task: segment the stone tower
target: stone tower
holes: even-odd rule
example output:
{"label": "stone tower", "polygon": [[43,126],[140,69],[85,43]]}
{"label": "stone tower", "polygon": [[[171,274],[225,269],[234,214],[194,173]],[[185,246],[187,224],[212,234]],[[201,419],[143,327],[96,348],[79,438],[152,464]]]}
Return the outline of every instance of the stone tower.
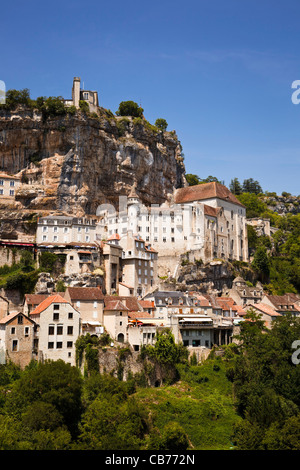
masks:
{"label": "stone tower", "polygon": [[72,97],[73,105],[77,108],[79,108],[80,92],[80,78],[78,77],[74,77],[73,82],[72,93]]}

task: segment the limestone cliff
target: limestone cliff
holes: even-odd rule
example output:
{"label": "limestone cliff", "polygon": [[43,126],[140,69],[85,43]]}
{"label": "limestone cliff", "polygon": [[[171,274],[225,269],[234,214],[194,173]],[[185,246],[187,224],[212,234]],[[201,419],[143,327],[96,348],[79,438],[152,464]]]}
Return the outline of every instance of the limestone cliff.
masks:
{"label": "limestone cliff", "polygon": [[160,204],[171,197],[173,190],[186,184],[184,175],[185,171],[181,151],[181,146],[174,132],[159,132],[145,120],[128,118],[121,119],[104,112],[92,116],[79,112],[74,115],[69,114],[43,119],[42,114],[34,110],[17,109],[16,111],[0,110],[0,170],[21,177],[21,184],[16,193],[16,199],[1,205],[0,209],[35,211],[60,211],[73,215],[95,214],[98,206],[103,203],[111,203],[118,204],[118,195],[128,195],[133,184],[136,183],[138,192],[144,204]]}

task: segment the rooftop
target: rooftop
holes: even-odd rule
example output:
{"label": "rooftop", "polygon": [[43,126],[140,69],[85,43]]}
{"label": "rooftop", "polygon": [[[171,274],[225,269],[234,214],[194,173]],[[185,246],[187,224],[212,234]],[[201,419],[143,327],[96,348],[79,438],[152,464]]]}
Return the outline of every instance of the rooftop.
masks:
{"label": "rooftop", "polygon": [[240,206],[245,207],[240,202],[228,189],[228,188],[221,184],[216,182],[209,183],[205,183],[188,187],[176,189],[175,194],[175,203],[178,204],[189,202],[205,200],[216,198],[224,200]]}

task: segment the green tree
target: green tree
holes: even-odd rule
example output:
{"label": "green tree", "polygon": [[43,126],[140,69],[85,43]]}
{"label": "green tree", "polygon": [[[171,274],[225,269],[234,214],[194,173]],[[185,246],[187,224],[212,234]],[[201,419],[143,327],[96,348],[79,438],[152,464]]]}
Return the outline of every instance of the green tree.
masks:
{"label": "green tree", "polygon": [[239,181],[238,178],[234,178],[233,180],[232,178],[229,188],[230,190],[233,194],[238,195],[242,193],[242,186]]}
{"label": "green tree", "polygon": [[248,178],[250,179],[245,179],[243,182],[242,190],[246,193],[251,193],[258,194],[263,192],[261,187],[258,181],[253,180],[253,178]]}
{"label": "green tree", "polygon": [[119,105],[119,107],[115,115],[122,116],[143,117],[143,113],[144,111],[136,102],[132,101],[128,100],[130,101],[122,101]]}
{"label": "green tree", "polygon": [[200,181],[198,176],[193,174],[186,174],[185,176],[187,181],[190,187],[191,186],[200,184]]}
{"label": "green tree", "polygon": [[164,132],[165,131],[167,130],[168,124],[166,120],[162,118],[158,118],[155,122],[155,126],[159,129]]}
{"label": "green tree", "polygon": [[264,283],[268,281],[270,273],[270,266],[271,266],[269,257],[265,246],[259,246],[256,251],[252,262],[252,268],[256,271],[258,275],[260,280]]}

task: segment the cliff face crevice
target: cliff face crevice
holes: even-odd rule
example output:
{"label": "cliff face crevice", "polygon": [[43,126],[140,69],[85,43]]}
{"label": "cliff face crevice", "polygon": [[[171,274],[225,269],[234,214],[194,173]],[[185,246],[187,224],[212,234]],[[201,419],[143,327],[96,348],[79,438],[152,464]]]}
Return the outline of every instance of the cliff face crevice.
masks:
{"label": "cliff face crevice", "polygon": [[35,111],[19,110],[12,112],[0,110],[0,171],[20,176],[22,183],[16,194],[16,201],[12,202],[11,208],[44,211],[61,211],[71,214],[95,214],[98,206],[104,203],[118,204],[118,197],[128,195],[132,186],[136,183],[136,188],[144,204],[160,204],[171,198],[174,189],[185,185],[185,170],[181,155],[181,146],[174,132],[155,132],[143,125],[134,123],[133,119],[126,119],[126,125],[120,130],[120,120],[103,116],[96,118],[89,117],[79,112],[75,115],[59,116],[43,120],[42,115]]}

